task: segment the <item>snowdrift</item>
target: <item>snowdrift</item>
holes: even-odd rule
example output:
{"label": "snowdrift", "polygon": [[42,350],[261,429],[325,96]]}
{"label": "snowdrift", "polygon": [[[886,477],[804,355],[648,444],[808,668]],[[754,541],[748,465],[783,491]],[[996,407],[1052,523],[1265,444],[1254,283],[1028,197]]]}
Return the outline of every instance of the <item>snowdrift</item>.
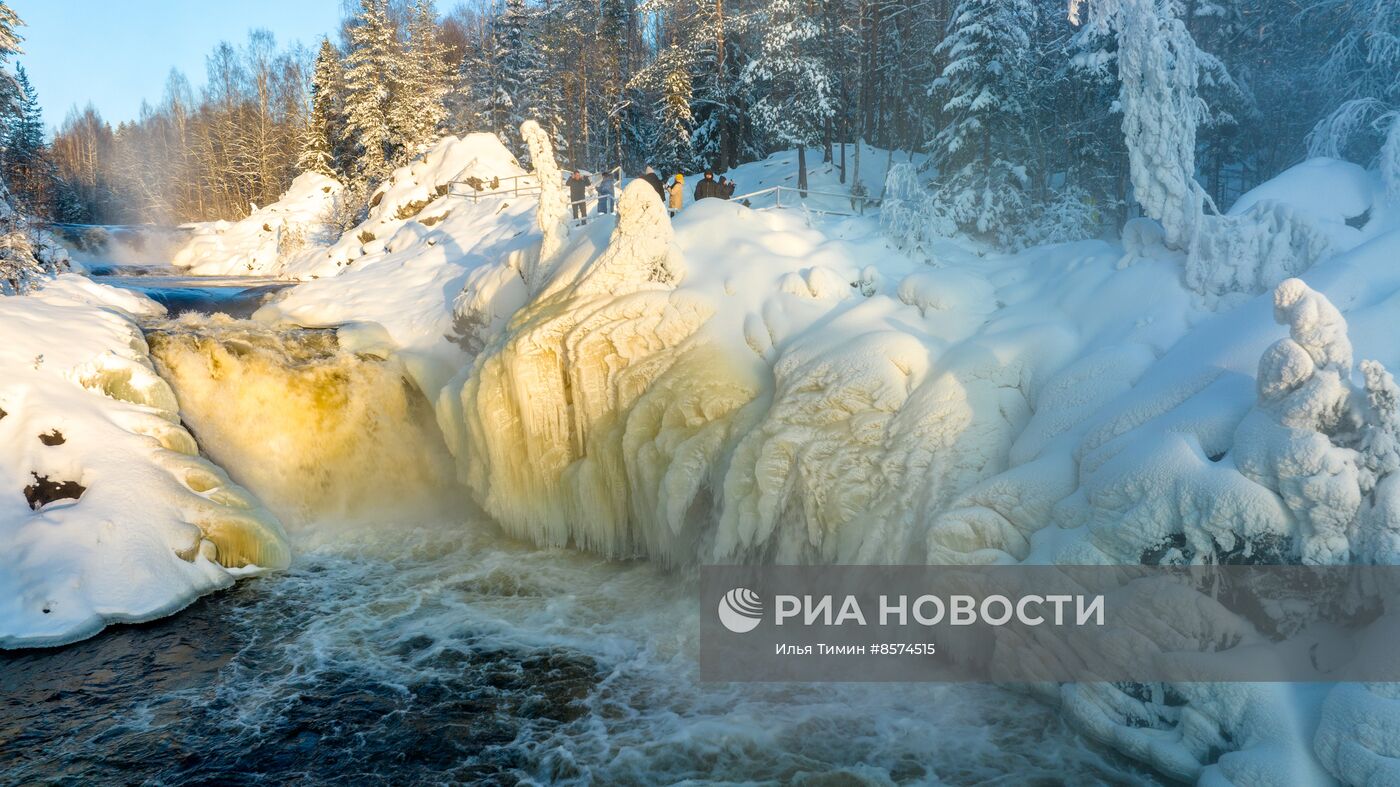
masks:
{"label": "snowdrift", "polygon": [[342,187],[335,179],[309,172],[298,176],[280,200],[261,208],[256,208],[245,218],[235,222],[221,221],[191,225],[193,235],[175,254],[172,261],[175,266],[188,269],[192,275],[253,276],[279,276],[286,262],[308,244],[324,243],[323,237],[334,232],[328,221]]}
{"label": "snowdrift", "polygon": [[6,560],[0,571],[0,647],[57,645],[90,636],[110,622],[148,620],[175,612],[203,593],[232,584],[236,577],[287,565],[290,555],[278,520],[217,467],[200,457],[194,439],[180,424],[174,394],[153,369],[136,318],[159,316],[164,309],[145,298],[66,274],[28,296],[0,297],[0,444],[0,541],[6,545]]}

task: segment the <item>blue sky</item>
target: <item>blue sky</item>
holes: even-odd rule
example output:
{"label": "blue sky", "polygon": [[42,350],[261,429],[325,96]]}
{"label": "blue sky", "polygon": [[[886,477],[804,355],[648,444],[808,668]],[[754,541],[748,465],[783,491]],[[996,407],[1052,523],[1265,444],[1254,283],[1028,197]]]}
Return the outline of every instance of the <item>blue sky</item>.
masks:
{"label": "blue sky", "polygon": [[197,91],[204,83],[205,57],[221,39],[241,45],[250,29],[260,27],[272,30],[280,46],[298,40],[313,48],[320,37],[336,30],[341,11],[341,0],[7,0],[28,26],[21,29],[25,54],[16,58],[28,71],[43,106],[46,125],[57,126],[73,105],[83,106],[90,100],[111,124],[136,117],[142,98],[159,101],[169,69],[180,68]]}

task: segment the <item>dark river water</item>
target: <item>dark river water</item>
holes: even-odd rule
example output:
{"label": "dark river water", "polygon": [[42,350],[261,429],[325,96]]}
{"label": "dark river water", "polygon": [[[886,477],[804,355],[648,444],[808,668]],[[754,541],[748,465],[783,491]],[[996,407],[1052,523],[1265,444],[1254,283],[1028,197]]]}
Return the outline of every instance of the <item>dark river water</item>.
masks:
{"label": "dark river water", "polygon": [[[1153,781],[1146,771],[1080,736],[1046,706],[1004,688],[974,685],[816,685],[700,683],[697,669],[699,602],[694,575],[561,550],[541,550],[506,539],[481,518],[404,516],[321,519],[288,527],[296,554],[290,570],[241,582],[170,617],[143,625],[112,627],[92,639],[58,649],[0,653],[0,783],[7,784],[636,784],[1127,784]],[[253,307],[282,283],[184,280],[153,270],[97,278],[203,312],[220,306]]]}

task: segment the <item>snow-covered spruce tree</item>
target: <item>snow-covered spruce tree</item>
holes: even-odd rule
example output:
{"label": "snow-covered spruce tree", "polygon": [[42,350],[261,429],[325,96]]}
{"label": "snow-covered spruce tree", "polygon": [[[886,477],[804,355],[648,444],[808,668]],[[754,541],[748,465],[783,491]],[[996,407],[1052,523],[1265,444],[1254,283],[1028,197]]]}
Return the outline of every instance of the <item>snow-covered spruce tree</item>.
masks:
{"label": "snow-covered spruce tree", "polygon": [[806,146],[819,142],[824,125],[835,113],[834,94],[831,81],[824,64],[820,25],[808,4],[802,0],[773,0],[763,14],[760,28],[763,33],[758,51],[744,69],[743,79],[759,98],[753,106],[754,121],[776,147],[797,147],[797,187],[805,191],[807,187]]}
{"label": "snow-covered spruce tree", "polygon": [[663,81],[661,101],[657,111],[655,138],[651,148],[651,161],[661,169],[664,178],[669,173],[693,171],[692,129],[694,120],[690,109],[692,98],[692,85],[685,58],[678,47],[673,45],[658,61],[664,64],[665,74]]}
{"label": "snow-covered spruce tree", "polygon": [[523,121],[537,118],[540,108],[536,106],[540,85],[545,73],[539,43],[533,28],[531,12],[523,0],[506,0],[504,12],[494,20],[492,35],[494,42],[494,75],[497,81],[487,102],[487,110],[492,120],[492,129],[523,162],[528,151],[517,131]]}
{"label": "snow-covered spruce tree", "polygon": [[439,126],[446,117],[444,99],[448,91],[451,72],[446,60],[446,49],[439,37],[435,12],[431,0],[417,0],[412,7],[408,30],[406,57],[402,62],[400,91],[393,104],[390,121],[396,141],[401,149],[410,154],[435,139]]}
{"label": "snow-covered spruce tree", "polygon": [[1023,96],[1026,89],[1024,68],[1035,11],[1028,0],[961,0],[950,19],[947,36],[935,51],[947,60],[940,75],[929,88],[938,99],[947,122],[929,145],[940,172],[936,199],[963,232],[1014,247],[1027,209],[1028,178],[1025,163],[1014,159],[1027,152]]}
{"label": "snow-covered spruce tree", "polygon": [[[4,66],[12,55],[23,54],[19,44],[24,40],[19,34],[17,28],[25,24],[5,0],[0,0],[0,66]],[[15,76],[7,69],[0,67],[0,118],[9,118],[16,109],[21,94]]]}
{"label": "snow-covered spruce tree", "polygon": [[1248,140],[1246,130],[1254,128],[1264,121],[1248,80],[1237,79],[1235,71],[1243,66],[1236,43],[1252,23],[1245,16],[1250,0],[1204,0],[1189,5],[1190,16],[1183,19],[1198,45],[1199,87],[1203,108],[1198,136],[1197,170],[1208,192],[1217,205],[1228,205],[1242,194],[1241,188],[1229,188],[1225,170],[1234,163],[1244,161],[1250,153],[1244,147]]}
{"label": "snow-covered spruce tree", "polygon": [[358,149],[357,162],[346,170],[349,178],[360,183],[377,183],[391,170],[393,137],[390,116],[399,83],[403,54],[398,42],[394,26],[388,15],[386,0],[360,0],[360,9],[348,31],[350,50],[346,58],[345,79],[345,108],[347,128]]}
{"label": "snow-covered spruce tree", "polygon": [[19,98],[15,114],[10,120],[5,139],[4,161],[6,177],[18,204],[31,216],[51,216],[56,187],[56,175],[49,155],[41,108],[35,91],[23,66],[17,66],[15,76]]}
{"label": "snow-covered spruce tree", "polygon": [[1197,48],[1184,25],[1175,15],[1169,0],[1069,0],[1071,21],[1086,23],[1091,30],[1102,33],[1116,32],[1120,106],[1123,114],[1122,130],[1129,149],[1131,173],[1135,196],[1147,215],[1162,223],[1168,245],[1182,249],[1189,247],[1204,209],[1205,193],[1194,179],[1196,132],[1202,109],[1197,92],[1198,77]]}
{"label": "snow-covered spruce tree", "polygon": [[311,88],[312,107],[308,120],[303,130],[297,166],[299,172],[316,172],[334,178],[341,176],[336,165],[335,144],[332,138],[332,123],[337,121],[336,93],[341,80],[341,68],[338,55],[328,39],[323,39],[316,59]]}

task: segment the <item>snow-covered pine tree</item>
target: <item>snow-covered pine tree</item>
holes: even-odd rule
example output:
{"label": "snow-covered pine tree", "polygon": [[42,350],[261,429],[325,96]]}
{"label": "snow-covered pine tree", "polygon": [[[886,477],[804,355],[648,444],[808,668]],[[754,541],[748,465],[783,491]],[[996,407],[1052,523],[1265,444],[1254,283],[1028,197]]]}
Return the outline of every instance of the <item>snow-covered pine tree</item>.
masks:
{"label": "snow-covered pine tree", "polygon": [[399,87],[399,72],[403,57],[394,26],[388,15],[386,0],[360,0],[360,9],[348,31],[350,50],[346,58],[345,79],[345,106],[347,129],[358,147],[356,161],[346,169],[350,179],[361,184],[375,184],[388,173],[393,154],[394,134],[389,120],[395,94]]}
{"label": "snow-covered pine tree", "polygon": [[25,215],[15,206],[13,196],[2,180],[0,180],[0,296],[26,294],[42,277],[55,275],[68,270],[70,266],[67,252],[52,236],[31,226]]}
{"label": "snow-covered pine tree", "polygon": [[412,7],[409,20],[406,58],[402,60],[401,88],[395,98],[390,121],[399,147],[409,153],[435,139],[439,127],[446,116],[444,100],[449,88],[451,71],[446,61],[446,50],[439,37],[435,10],[431,0],[417,0]]}
{"label": "snow-covered pine tree", "polygon": [[492,34],[494,39],[493,54],[496,61],[493,69],[497,81],[487,104],[494,132],[524,161],[528,153],[518,131],[520,124],[527,119],[537,119],[536,100],[544,71],[539,42],[533,28],[532,13],[523,0],[506,0],[504,11],[494,20]]}
{"label": "snow-covered pine tree", "polygon": [[693,155],[691,141],[693,118],[691,113],[692,89],[689,71],[685,57],[678,46],[673,45],[662,57],[665,67],[661,100],[658,110],[655,137],[652,147],[652,161],[665,173],[689,172],[693,170]]}
{"label": "snow-covered pine tree", "polygon": [[1194,244],[1207,196],[1195,177],[1196,132],[1202,109],[1198,94],[1197,46],[1171,4],[1152,0],[1069,0],[1070,20],[1100,34],[1115,33],[1123,136],[1128,150],[1133,194],[1147,215],[1163,224],[1165,240],[1169,247],[1184,249]]}
{"label": "snow-covered pine tree", "polygon": [[297,167],[299,172],[316,172],[335,178],[341,177],[336,165],[335,144],[332,138],[332,124],[337,121],[336,93],[341,81],[341,67],[338,54],[327,38],[323,39],[316,59],[311,86],[311,111],[303,131]]}
{"label": "snow-covered pine tree", "polygon": [[1198,46],[1199,90],[1203,105],[1198,136],[1197,168],[1213,200],[1219,205],[1228,205],[1244,192],[1243,183],[1228,171],[1232,164],[1244,161],[1248,156],[1241,146],[1244,141],[1243,131],[1260,123],[1262,116],[1248,82],[1237,78],[1234,71],[1240,68],[1238,40],[1251,23],[1245,17],[1246,6],[1254,6],[1253,0],[1200,0],[1188,6],[1189,16],[1183,20]]}
{"label": "snow-covered pine tree", "polygon": [[5,153],[4,160],[6,176],[19,205],[32,216],[50,216],[55,189],[55,172],[48,154],[41,108],[36,93],[23,66],[17,66],[15,76],[19,97],[16,113],[10,121],[5,138]]}
{"label": "snow-covered pine tree", "polygon": [[597,39],[603,46],[597,55],[601,80],[599,92],[604,119],[601,147],[608,162],[612,164],[633,166],[639,162],[641,150],[636,143],[635,131],[637,111],[629,97],[628,87],[636,71],[632,45],[636,22],[636,9],[632,0],[600,0]]}
{"label": "snow-covered pine tree", "polygon": [[692,4],[678,4],[677,12],[684,8],[694,9],[682,19],[688,42],[692,91],[691,108],[694,120],[691,146],[696,163],[722,172],[733,166],[740,123],[741,76],[745,50],[736,46],[735,9],[725,0],[701,0]]}
{"label": "snow-covered pine tree", "polygon": [[823,127],[835,112],[835,98],[830,78],[826,72],[820,26],[813,11],[804,0],[772,0],[764,13],[761,26],[763,32],[757,53],[744,69],[743,78],[758,98],[753,107],[754,122],[777,147],[797,147],[797,187],[805,192],[807,187],[806,146],[820,142]]}
{"label": "snow-covered pine tree", "polygon": [[947,36],[935,51],[946,59],[940,76],[929,86],[945,117],[943,127],[928,145],[940,173],[937,196],[945,211],[964,232],[1005,245],[1015,245],[1028,202],[1027,193],[1025,77],[1026,56],[1029,49],[1029,31],[1034,22],[1034,9],[1028,0],[960,0],[950,19]]}

